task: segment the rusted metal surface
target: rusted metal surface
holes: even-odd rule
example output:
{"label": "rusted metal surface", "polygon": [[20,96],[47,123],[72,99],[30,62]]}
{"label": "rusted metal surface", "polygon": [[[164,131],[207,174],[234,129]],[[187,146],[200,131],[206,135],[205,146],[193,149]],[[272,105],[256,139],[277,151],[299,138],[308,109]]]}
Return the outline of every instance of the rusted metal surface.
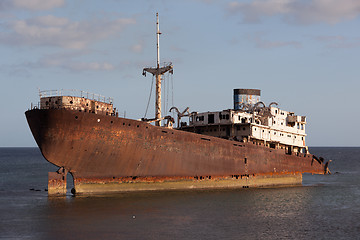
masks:
{"label": "rusted metal surface", "polygon": [[177,130],[158,127],[139,121],[89,113],[62,109],[35,109],[26,112],[26,116],[33,135],[44,157],[50,162],[69,171],[73,176],[76,189],[76,181],[97,181],[101,179],[153,179],[164,179],[171,178],[191,179],[195,177],[240,176],[260,175],[267,176],[308,173],[324,174],[324,164],[315,160],[311,154],[288,155],[281,149],[274,149],[248,142],[246,143],[238,142]]}
{"label": "rusted metal surface", "polygon": [[84,193],[88,194],[93,193],[118,192],[164,190],[212,189],[235,188],[241,188],[279,186],[290,186],[301,185],[302,181],[302,176],[301,172],[296,174],[270,175],[245,175],[241,176],[237,175],[212,177],[208,176],[204,177],[200,176],[196,177],[166,177],[144,178],[140,177],[135,179],[133,178],[120,178],[110,179],[108,178],[76,179],[74,185],[77,189],[72,189],[72,193],[80,194]]}
{"label": "rusted metal surface", "polygon": [[102,115],[115,115],[115,112],[111,103],[102,102],[89,99],[80,97],[68,96],[53,96],[51,97],[44,97],[40,99],[40,109],[66,109],[78,111],[89,112]]}
{"label": "rusted metal surface", "polygon": [[59,194],[63,195],[66,194],[67,189],[66,186],[66,174],[60,174],[57,172],[49,172],[48,175],[48,194],[51,195],[55,195]]}

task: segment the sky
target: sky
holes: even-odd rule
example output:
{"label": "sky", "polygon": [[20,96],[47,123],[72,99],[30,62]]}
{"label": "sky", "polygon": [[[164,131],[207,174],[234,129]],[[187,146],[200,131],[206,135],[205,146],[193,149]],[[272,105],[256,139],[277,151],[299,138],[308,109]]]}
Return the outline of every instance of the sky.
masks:
{"label": "sky", "polygon": [[[156,12],[159,13],[161,34],[160,43],[161,62],[173,62],[174,74],[163,81],[164,97],[167,107],[175,106],[182,110],[189,106],[191,111],[215,111],[233,108],[233,88],[248,88],[261,89],[261,100],[267,104],[274,101],[278,103],[280,108],[307,117],[307,146],[360,146],[360,128],[356,127],[360,116],[359,100],[360,81],[360,0],[246,0],[242,1],[198,0],[130,0],[0,0],[0,98],[0,147],[32,147],[36,146],[23,113],[39,101],[39,90],[68,89],[77,89],[112,97],[120,115],[136,119],[144,117],[149,97],[152,81],[151,75],[142,76],[142,68],[156,65]],[[146,117],[151,118],[154,114],[154,93]]]}

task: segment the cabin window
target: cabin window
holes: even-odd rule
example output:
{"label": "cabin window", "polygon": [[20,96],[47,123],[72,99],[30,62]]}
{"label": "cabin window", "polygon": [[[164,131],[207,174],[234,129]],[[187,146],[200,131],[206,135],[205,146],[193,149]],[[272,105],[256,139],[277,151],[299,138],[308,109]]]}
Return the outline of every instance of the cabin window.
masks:
{"label": "cabin window", "polygon": [[242,118],[241,121],[241,123],[246,123],[247,118],[246,120],[246,118]]}
{"label": "cabin window", "polygon": [[229,114],[226,114],[226,119],[229,120]]}
{"label": "cabin window", "polygon": [[210,124],[214,123],[214,114],[209,114],[208,117],[208,123]]}
{"label": "cabin window", "polygon": [[196,119],[197,122],[205,121],[204,120],[205,117],[203,116],[197,116]]}
{"label": "cabin window", "polygon": [[278,110],[275,110],[275,114],[279,113],[278,112]]}
{"label": "cabin window", "polygon": [[197,116],[196,119],[196,121],[204,121],[204,116]]}

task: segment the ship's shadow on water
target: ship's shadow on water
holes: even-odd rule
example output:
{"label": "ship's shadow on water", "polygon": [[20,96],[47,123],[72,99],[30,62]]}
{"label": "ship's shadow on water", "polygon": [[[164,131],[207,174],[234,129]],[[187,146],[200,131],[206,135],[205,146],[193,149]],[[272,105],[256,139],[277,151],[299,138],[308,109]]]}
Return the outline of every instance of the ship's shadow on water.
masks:
{"label": "ship's shadow on water", "polygon": [[9,239],[357,239],[360,232],[360,177],[359,158],[360,148],[310,148],[311,153],[333,160],[331,167],[332,175],[304,175],[303,186],[278,188],[183,191],[128,193],[102,195],[78,195],[74,196],[70,193],[63,197],[48,197],[45,190],[47,183],[47,171],[55,171],[53,167],[42,158],[38,150],[34,149],[0,149],[1,164],[0,207],[1,216],[0,225],[0,238]]}

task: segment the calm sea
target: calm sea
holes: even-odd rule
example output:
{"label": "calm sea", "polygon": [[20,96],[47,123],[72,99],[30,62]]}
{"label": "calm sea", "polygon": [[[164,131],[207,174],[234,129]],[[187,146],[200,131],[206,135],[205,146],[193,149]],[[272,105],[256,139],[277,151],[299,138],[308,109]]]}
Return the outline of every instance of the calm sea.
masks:
{"label": "calm sea", "polygon": [[47,197],[47,171],[58,170],[44,159],[37,148],[0,148],[0,239],[7,239],[360,239],[360,148],[310,148],[311,153],[333,160],[330,166],[332,174],[326,176],[308,175],[304,176],[302,187],[206,191],[188,191],[137,193],[75,197],[68,193],[66,197]]}

